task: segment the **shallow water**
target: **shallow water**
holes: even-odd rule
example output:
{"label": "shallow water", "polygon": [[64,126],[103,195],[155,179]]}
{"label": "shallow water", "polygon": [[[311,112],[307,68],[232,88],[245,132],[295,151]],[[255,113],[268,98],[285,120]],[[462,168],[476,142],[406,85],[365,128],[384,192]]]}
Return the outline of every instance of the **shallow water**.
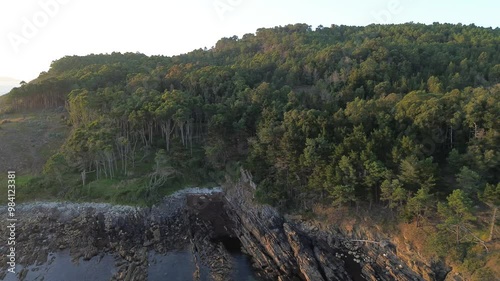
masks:
{"label": "shallow water", "polygon": [[[93,280],[96,281],[108,281],[116,272],[114,264],[114,258],[110,255],[97,256],[88,261],[84,261],[81,259],[77,262],[73,262],[68,250],[62,252],[52,253],[48,255],[48,261],[44,264],[38,266],[34,265],[27,266],[28,272],[24,280],[27,281],[38,281],[42,280],[49,281],[68,281],[66,280],[81,281]],[[19,280],[17,274],[8,273],[4,281],[15,281]],[[16,271],[19,274],[24,267],[17,264]]]}
{"label": "shallow water", "polygon": [[[167,253],[166,255],[156,254],[154,251],[149,253],[148,281],[170,280],[174,281],[193,280],[193,276],[195,269],[195,265],[191,254],[187,251],[182,251]],[[207,272],[200,273],[200,281],[210,280],[207,277]]]}
{"label": "shallow water", "polygon": [[[81,259],[74,263],[68,251],[49,254],[48,261],[44,264],[36,266],[34,265],[27,266],[28,272],[24,281],[65,281],[69,280],[76,281],[108,281],[116,273],[115,260],[110,254],[95,257],[88,261]],[[182,251],[170,252],[164,255],[150,251],[149,256],[148,281],[184,281],[193,280],[195,269],[193,257],[189,251]],[[244,281],[258,281],[251,266],[250,258],[240,252],[231,252],[234,267],[233,280]],[[208,269],[201,267],[200,270],[200,281],[210,281]],[[9,273],[3,281],[15,281],[19,280],[19,276]],[[19,273],[24,267],[18,265],[15,272]]]}
{"label": "shallow water", "polygon": [[251,266],[251,262],[249,257],[243,254],[236,254],[232,253],[233,258],[235,262],[235,269],[234,276],[233,280],[244,281],[257,281],[262,280],[257,278]]}
{"label": "shallow water", "polygon": [[[192,256],[188,251],[179,251],[177,252],[172,252],[165,255],[162,255],[151,252],[149,258],[150,265],[148,271],[148,281],[161,281],[165,280],[174,281],[180,281],[193,280],[193,276],[195,269],[195,267]],[[241,253],[231,252],[234,268],[232,280],[245,281],[259,281],[255,275],[251,266],[251,262],[249,257]],[[209,281],[209,269],[202,267],[199,273],[200,281]]]}
{"label": "shallow water", "polygon": [[227,251],[229,252],[233,259],[234,270],[233,275],[233,280],[244,281],[256,281],[261,280],[256,277],[254,270],[251,266],[251,258],[241,252],[241,245],[240,241],[236,238],[225,237],[220,240],[223,244]]}
{"label": "shallow water", "polygon": [[360,264],[355,262],[355,258],[353,255],[346,252],[343,252],[344,256],[343,259],[345,263],[345,269],[349,274],[353,281],[366,281],[362,274],[362,268]]}

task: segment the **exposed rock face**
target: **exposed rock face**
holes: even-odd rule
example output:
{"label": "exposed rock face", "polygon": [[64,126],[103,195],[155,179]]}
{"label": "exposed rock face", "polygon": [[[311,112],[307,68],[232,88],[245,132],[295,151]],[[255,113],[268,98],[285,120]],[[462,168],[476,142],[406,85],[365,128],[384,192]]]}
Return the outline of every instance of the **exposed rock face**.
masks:
{"label": "exposed rock face", "polygon": [[226,211],[235,224],[234,230],[244,249],[252,258],[254,262],[254,267],[261,271],[263,276],[272,280],[312,280],[316,281],[325,280],[352,280],[345,270],[344,262],[340,257],[333,255],[335,251],[311,240],[294,226],[286,222],[275,209],[268,206],[256,206],[251,201],[253,190],[251,183],[248,179],[230,188],[226,192],[227,207]]}
{"label": "exposed rock face", "polygon": [[[165,198],[162,203],[151,208],[138,208],[100,204],[48,203],[27,204],[18,209],[20,220],[16,227],[18,235],[16,242],[23,245],[17,248],[18,263],[29,265],[45,263],[49,252],[68,250],[74,259],[82,258],[86,260],[103,253],[111,253],[115,258],[117,270],[111,280],[147,280],[148,252],[164,253],[174,250],[191,249],[196,269],[192,280],[200,280],[200,272],[209,272],[210,281],[233,281],[230,255],[220,240],[225,237],[237,237],[244,251],[252,257],[253,265],[263,280],[295,281],[320,281],[399,280],[403,281],[426,280],[443,280],[448,270],[440,264],[429,266],[412,252],[412,248],[404,248],[401,241],[393,241],[381,232],[359,226],[332,225],[328,226],[309,221],[304,221],[281,216],[273,207],[254,204],[252,198],[255,187],[249,175],[243,172],[243,180],[229,188],[225,192],[191,191]],[[6,256],[0,256],[0,280],[5,277]],[[376,243],[361,243],[354,240],[380,241]],[[5,236],[4,229],[0,229],[0,235]],[[20,272],[21,281],[26,273]],[[4,246],[0,245],[1,252]]]}
{"label": "exposed rock face", "polygon": [[[187,199],[196,189],[164,199],[159,205],[148,208],[138,208],[105,204],[43,203],[25,204],[17,207],[18,222],[16,226],[16,248],[17,264],[30,265],[39,265],[47,263],[48,254],[56,251],[69,250],[73,260],[89,260],[93,257],[107,252],[115,257],[116,272],[111,280],[147,280],[148,265],[148,253],[152,251],[161,254],[177,250],[191,249],[198,269],[203,268],[209,272],[211,280],[220,281],[231,280],[231,264],[229,254],[220,242],[210,240],[224,234],[217,228],[225,222],[218,215],[223,214],[219,191],[212,194],[205,190],[200,190],[198,196],[207,198],[207,210],[211,210],[212,215],[208,213],[202,214],[194,212],[195,208]],[[0,280],[5,279],[7,260],[3,254],[0,258]],[[27,269],[23,268],[17,277],[23,280]],[[5,229],[1,228],[0,235],[5,237]],[[5,252],[4,245],[0,245],[0,252]],[[193,280],[198,280],[199,276],[193,276]]]}
{"label": "exposed rock face", "polygon": [[[182,212],[185,201],[180,198],[170,198],[160,205],[152,208],[137,208],[104,204],[43,203],[36,203],[19,206],[17,210],[19,218],[16,227],[16,248],[17,264],[30,265],[38,265],[46,263],[48,254],[57,251],[68,250],[75,261],[81,258],[88,260],[103,253],[111,253],[115,256],[117,271],[112,280],[146,280],[148,261],[148,249],[153,249],[158,252],[163,252],[187,247],[189,240],[185,234],[187,230]],[[0,259],[2,269],[0,279],[5,277],[4,265],[6,264],[4,254]],[[19,277],[25,276],[27,272],[20,272]],[[167,235],[174,232],[180,235]]]}
{"label": "exposed rock face", "polygon": [[231,280],[231,260],[229,254],[222,244],[216,240],[221,237],[232,236],[233,234],[229,220],[225,215],[223,207],[222,193],[215,193],[210,195],[204,194],[188,194],[186,199],[187,203],[186,209],[187,215],[187,223],[189,230],[189,235],[192,247],[192,251],[198,267],[204,266],[210,269],[211,277],[215,281]]}
{"label": "exposed rock face", "polygon": [[[444,280],[447,274],[451,270],[445,264],[440,261],[429,261],[424,258],[409,244],[396,237],[390,237],[381,231],[376,231],[372,228],[367,227],[362,224],[355,224],[351,227],[347,228],[340,225],[330,229],[327,233],[337,233],[351,240],[381,241],[381,244],[361,244],[363,250],[365,254],[373,259],[373,266],[378,268],[384,271],[386,276],[392,277],[396,279],[401,277],[401,280],[416,280],[414,274],[418,275],[420,280]],[[367,277],[371,274],[365,274]]]}
{"label": "exposed rock face", "polygon": [[[411,249],[405,249],[399,244],[392,241],[381,232],[374,233],[362,228],[343,228],[339,226],[319,227],[308,222],[290,219],[285,219],[274,209],[268,206],[258,206],[252,202],[255,185],[251,180],[251,176],[246,172],[242,170],[242,180],[226,189],[227,210],[228,216],[235,222],[235,232],[242,243],[244,250],[253,257],[255,267],[263,271],[265,276],[269,277],[273,280],[377,280],[399,280],[403,281],[426,280],[444,280],[448,269],[440,264],[429,266],[421,259],[413,254]],[[353,242],[357,240],[380,241],[377,243],[367,243]]]}
{"label": "exposed rock face", "polygon": [[[423,270],[429,270],[422,263],[419,267],[415,267],[421,271],[410,268],[400,256],[396,255],[396,247],[382,234],[376,237],[372,235],[366,235],[362,232],[347,232],[338,225],[324,226],[321,228],[313,224],[304,222],[296,222],[295,226],[302,231],[306,233],[314,241],[321,243],[326,243],[331,247],[335,249],[340,249],[347,253],[356,263],[359,263],[361,276],[366,280],[402,280],[406,281],[423,280],[438,280],[430,275],[431,271],[426,275],[421,274]],[[368,243],[356,241],[369,241]]]}

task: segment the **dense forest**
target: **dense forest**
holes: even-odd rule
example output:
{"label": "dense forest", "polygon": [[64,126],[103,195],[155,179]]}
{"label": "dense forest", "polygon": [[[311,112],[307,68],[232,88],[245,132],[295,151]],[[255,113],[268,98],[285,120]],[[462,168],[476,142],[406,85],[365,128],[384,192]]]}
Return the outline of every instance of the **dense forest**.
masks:
{"label": "dense forest", "polygon": [[[119,53],[65,57],[53,62],[50,69],[31,82],[14,89],[2,100],[2,110],[6,112],[63,107],[67,110],[71,132],[60,152],[47,162],[41,184],[67,186],[63,181],[65,174],[79,174],[79,189],[88,182],[103,179],[128,179],[142,177],[138,184],[139,196],[151,195],[174,179],[196,178],[201,180],[220,177],[220,170],[230,174],[241,167],[250,170],[258,184],[256,195],[259,200],[287,210],[307,210],[317,203],[356,207],[386,206],[406,220],[420,222],[431,216],[441,217],[443,233],[452,234],[458,244],[470,231],[469,223],[475,219],[473,206],[487,206],[491,212],[491,226],[481,243],[493,239],[496,210],[500,203],[500,30],[466,25],[439,24],[427,25],[410,23],[399,25],[342,26],[316,27],[300,24],[257,30],[255,34],[220,39],[211,49],[200,49],[175,57],[149,56],[138,53]],[[144,163],[150,163],[145,174]]]}

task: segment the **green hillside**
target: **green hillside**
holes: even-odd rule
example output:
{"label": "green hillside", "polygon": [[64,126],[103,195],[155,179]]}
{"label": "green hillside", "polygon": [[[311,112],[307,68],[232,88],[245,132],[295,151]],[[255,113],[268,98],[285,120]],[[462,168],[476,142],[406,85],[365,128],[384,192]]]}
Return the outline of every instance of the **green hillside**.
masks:
{"label": "green hillside", "polygon": [[[468,256],[474,246],[495,239],[498,235],[491,217],[500,200],[500,30],[469,25],[433,24],[372,25],[365,27],[337,26],[312,28],[304,23],[260,30],[254,34],[220,39],[213,48],[173,57],[149,56],[137,53],[119,53],[65,57],[53,62],[50,69],[31,82],[13,90],[0,101],[0,113],[9,114],[64,106],[67,110],[70,132],[59,152],[47,161],[42,175],[31,180],[30,188],[42,190],[50,189],[52,196],[80,200],[151,203],[178,187],[223,182],[226,175],[236,176],[240,166],[250,170],[258,184],[257,199],[285,210],[309,211],[316,204],[370,208],[374,205],[390,208],[403,221],[421,223],[430,219],[438,220],[439,231],[435,238],[443,245],[458,245],[456,260],[474,259],[468,271],[473,272],[485,264],[484,256]],[[481,213],[486,219],[478,219]]]}

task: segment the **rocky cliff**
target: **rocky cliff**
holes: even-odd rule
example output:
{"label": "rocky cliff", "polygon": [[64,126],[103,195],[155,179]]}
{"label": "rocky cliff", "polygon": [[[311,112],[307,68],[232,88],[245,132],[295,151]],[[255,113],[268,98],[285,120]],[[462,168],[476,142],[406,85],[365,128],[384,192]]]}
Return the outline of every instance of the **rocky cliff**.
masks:
{"label": "rocky cliff", "polygon": [[362,224],[346,225],[327,225],[314,221],[306,221],[287,216],[283,217],[274,209],[268,206],[257,205],[253,199],[255,185],[247,172],[242,171],[242,179],[238,182],[226,187],[225,196],[227,203],[226,211],[235,224],[235,232],[247,253],[253,257],[254,266],[273,280],[356,280],[399,280],[403,281],[418,280],[444,280],[449,269],[437,262],[429,262],[415,254],[412,248],[374,228],[366,227]]}
{"label": "rocky cliff", "polygon": [[[24,280],[31,266],[50,264],[49,258],[51,253],[69,251],[73,261],[86,261],[98,256],[111,255],[115,262],[114,274],[110,280],[140,281],[148,279],[149,256],[153,253],[158,255],[181,250],[190,252],[196,268],[192,280],[231,280],[232,269],[229,254],[220,242],[212,240],[219,235],[229,235],[230,228],[221,233],[219,228],[226,220],[218,216],[221,212],[220,190],[192,189],[166,198],[159,204],[150,208],[137,208],[125,206],[114,206],[107,204],[85,203],[81,204],[71,203],[32,203],[16,206],[18,218],[16,226],[16,263],[18,267],[16,280]],[[200,214],[192,211],[194,202],[187,200],[192,196],[205,198],[211,211]],[[0,281],[6,277],[7,257],[3,253],[0,257]],[[1,228],[0,236],[7,237],[6,228]],[[7,252],[5,245],[0,245],[0,253]],[[6,213],[5,207],[0,207],[0,211]],[[202,279],[201,272],[207,272]]]}
{"label": "rocky cliff", "polygon": [[[404,242],[359,222],[334,224],[327,224],[312,220],[303,220],[289,216],[283,216],[271,207],[254,203],[253,196],[255,188],[248,173],[242,172],[242,178],[238,183],[230,184],[223,191],[192,190],[166,198],[159,204],[150,208],[137,208],[104,204],[36,203],[19,206],[19,222],[16,226],[18,247],[16,252],[18,264],[29,265],[46,263],[50,252],[68,250],[74,260],[88,260],[103,253],[114,256],[116,271],[111,280],[148,280],[149,254],[154,253],[165,253],[179,249],[190,252],[196,269],[191,280],[233,281],[232,265],[228,251],[223,243],[225,239],[238,239],[244,252],[251,256],[254,268],[262,280],[297,281],[323,281],[399,280],[403,281],[424,280],[444,280],[449,269],[438,263],[428,262]],[[6,258],[4,254],[0,258],[0,280],[5,277]],[[18,275],[18,280],[23,280],[28,270],[24,267]],[[6,229],[0,229],[0,235],[4,237]],[[4,246],[0,246],[0,251],[4,252]]]}

